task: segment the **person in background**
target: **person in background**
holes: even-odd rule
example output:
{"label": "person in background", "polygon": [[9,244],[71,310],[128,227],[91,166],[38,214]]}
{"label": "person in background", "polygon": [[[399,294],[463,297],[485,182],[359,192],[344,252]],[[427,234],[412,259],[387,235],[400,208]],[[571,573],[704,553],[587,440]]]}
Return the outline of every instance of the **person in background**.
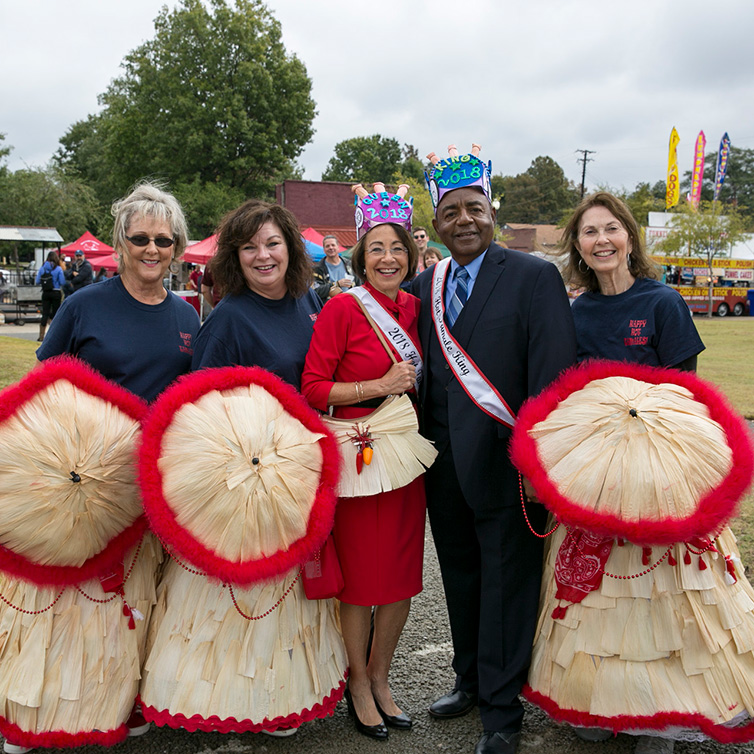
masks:
{"label": "person in background", "polygon": [[64,288],[64,294],[71,295],[93,282],[93,269],[90,263],[86,259],[83,251],[79,249],[75,252],[73,265],[67,274],[68,282]]}
{"label": "person in background", "polygon": [[107,271],[105,267],[101,267],[98,271],[94,279],[95,283],[101,282],[107,278]]}
{"label": "person in background", "polygon": [[[460,156],[453,145],[446,161],[430,155],[433,167],[427,181],[435,211],[434,228],[452,254],[412,281],[412,292],[422,300],[419,328],[427,369],[420,396],[423,433],[434,442],[440,456],[425,475],[428,511],[446,595],[454,653],[455,684],[451,690],[428,708],[432,717],[449,718],[467,714],[478,702],[483,731],[474,754],[515,754],[525,711],[518,695],[526,681],[537,618],[543,547],[528,528],[521,511],[519,477],[507,454],[515,412],[527,398],[537,393],[575,361],[574,328],[565,288],[556,266],[525,253],[502,248],[494,243],[495,211],[491,204],[491,164],[480,161],[476,144],[470,154]],[[547,517],[542,505],[528,506],[532,527],[541,532]]]}
{"label": "person in background", "polygon": [[324,258],[314,265],[313,272],[315,290],[324,304],[331,298],[359,283],[353,272],[352,264],[340,255],[337,238],[333,235],[326,235],[323,240]]}
{"label": "person in background", "polygon": [[39,343],[44,340],[47,325],[54,317],[62,302],[62,289],[65,284],[65,279],[57,252],[49,251],[46,260],[37,273],[35,281],[35,285],[41,285],[42,291],[42,316],[38,339]]}
{"label": "person in background", "polygon": [[195,309],[200,317],[201,315],[201,301],[202,295],[201,290],[203,274],[199,265],[191,265],[192,269],[189,275],[188,282],[188,289],[195,292],[196,296],[191,296],[188,300]]}
{"label": "person in background", "polygon": [[419,257],[417,265],[417,274],[423,272],[426,267],[424,258],[428,248],[429,235],[425,227],[419,226],[413,228],[412,234],[417,246],[419,254]]}
{"label": "person in background", "polygon": [[426,251],[424,257],[425,269],[428,269],[434,265],[442,260],[442,256],[436,248],[430,247]]}
{"label": "person in background", "polygon": [[201,294],[204,300],[207,312],[212,311],[223,297],[221,287],[215,283],[211,260],[205,267],[202,277],[201,284]]}

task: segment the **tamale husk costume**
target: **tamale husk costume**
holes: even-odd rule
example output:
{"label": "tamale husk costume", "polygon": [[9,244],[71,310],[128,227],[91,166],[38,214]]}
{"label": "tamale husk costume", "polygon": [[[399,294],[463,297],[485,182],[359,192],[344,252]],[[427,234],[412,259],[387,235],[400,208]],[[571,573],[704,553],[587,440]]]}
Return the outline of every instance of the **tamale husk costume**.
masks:
{"label": "tamale husk costume", "polygon": [[0,686],[0,733],[15,744],[30,747],[70,747],[88,744],[113,745],[128,736],[127,721],[137,695],[149,616],[155,600],[155,573],[162,553],[158,543],[148,532],[135,479],[137,445],[146,405],[137,396],[106,380],[77,359],[62,357],[47,361],[16,384],[0,393]]}
{"label": "tamale husk costume", "polygon": [[334,600],[307,601],[300,577],[301,565],[322,545],[333,525],[338,464],[338,448],[318,417],[293,388],[262,368],[231,367],[203,370],[184,377],[159,398],[145,427],[140,457],[140,477],[149,521],[171,557],[164,570],[150,631],[141,695],[143,715],[158,725],[205,731],[238,732],[298,727],[302,722],[331,714],[343,693],[347,666]]}
{"label": "tamale husk costume", "polygon": [[734,536],[726,525],[751,481],[754,456],[750,432],[717,389],[690,373],[596,360],[571,370],[521,409],[511,447],[514,461],[559,524],[546,550],[539,620],[526,696],[555,719],[574,725],[634,733],[652,731],[665,737],[690,740],[709,737],[721,742],[754,741],[754,591],[744,576]]}

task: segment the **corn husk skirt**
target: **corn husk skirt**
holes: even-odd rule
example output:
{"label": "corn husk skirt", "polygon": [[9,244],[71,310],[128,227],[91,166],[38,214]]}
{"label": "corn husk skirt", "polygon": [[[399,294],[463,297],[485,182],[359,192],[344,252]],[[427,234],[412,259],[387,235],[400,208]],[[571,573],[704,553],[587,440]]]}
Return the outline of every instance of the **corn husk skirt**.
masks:
{"label": "corn husk skirt", "polygon": [[135,480],[136,447],[146,406],[133,395],[108,382],[75,359],[63,358],[49,361],[0,395],[0,617],[0,733],[15,744],[31,747],[67,747],[88,744],[114,744],[127,736],[126,723],[137,695],[149,616],[156,598],[155,573],[163,552],[154,538],[148,533]]}
{"label": "corn husk skirt", "polygon": [[539,618],[526,696],[554,718],[574,725],[630,732],[652,731],[667,737],[691,740],[707,737],[723,742],[754,741],[754,591],[744,576],[734,536],[725,524],[750,481],[754,459],[748,429],[713,388],[689,373],[597,362],[572,370],[521,410],[512,446],[513,459],[560,524],[549,539],[546,550]]}
{"label": "corn husk skirt", "polygon": [[334,600],[307,601],[301,584],[300,567],[324,540],[333,526],[338,455],[335,443],[317,416],[291,387],[260,368],[206,369],[188,376],[160,397],[145,427],[141,456],[141,477],[145,507],[153,527],[173,558],[166,566],[158,591],[158,603],[151,625],[141,695],[143,716],[159,725],[209,731],[257,731],[296,727],[308,720],[331,714],[344,691],[347,664]]}

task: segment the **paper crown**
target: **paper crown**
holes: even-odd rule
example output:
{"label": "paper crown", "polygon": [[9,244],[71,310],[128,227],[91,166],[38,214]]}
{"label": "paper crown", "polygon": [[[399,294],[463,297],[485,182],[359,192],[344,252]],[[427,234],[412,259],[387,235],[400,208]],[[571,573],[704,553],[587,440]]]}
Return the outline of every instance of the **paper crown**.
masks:
{"label": "paper crown", "polygon": [[378,182],[374,184],[372,193],[368,193],[361,183],[351,187],[355,194],[355,218],[357,239],[361,239],[370,229],[380,224],[389,223],[397,224],[403,227],[410,233],[412,226],[413,198],[405,199],[409,185],[401,184],[394,195],[387,192],[383,183]]}
{"label": "paper crown", "polygon": [[491,187],[491,160],[486,165],[477,157],[482,147],[477,144],[472,144],[472,149],[470,154],[459,155],[456,145],[451,144],[448,148],[449,157],[441,161],[434,152],[427,155],[433,167],[428,175],[425,171],[425,178],[431,197],[433,207],[436,211],[440,201],[445,194],[456,189],[468,187],[477,187],[482,190],[490,203],[492,202]]}

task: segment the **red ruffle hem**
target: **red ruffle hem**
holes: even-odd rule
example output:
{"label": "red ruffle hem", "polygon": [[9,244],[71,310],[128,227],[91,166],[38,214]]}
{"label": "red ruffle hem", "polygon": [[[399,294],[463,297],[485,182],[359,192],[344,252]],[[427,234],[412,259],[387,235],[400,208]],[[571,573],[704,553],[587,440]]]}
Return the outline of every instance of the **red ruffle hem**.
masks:
{"label": "red ruffle hem", "polygon": [[346,682],[345,676],[337,688],[332,691],[322,702],[300,713],[293,713],[287,716],[256,722],[249,719],[240,720],[230,717],[221,720],[217,715],[205,718],[197,714],[187,718],[184,714],[172,714],[166,710],[158,710],[140,701],[143,717],[159,727],[182,728],[190,732],[202,731],[207,732],[235,733],[273,731],[298,727],[303,723],[316,719],[332,716],[338,703],[343,698]]}
{"label": "red ruffle hem", "polygon": [[524,698],[542,709],[554,720],[575,726],[608,729],[616,733],[629,730],[634,731],[654,731],[661,732],[670,728],[680,728],[700,731],[709,738],[721,743],[744,743],[754,741],[754,721],[734,726],[716,724],[701,714],[677,712],[659,712],[650,716],[639,716],[621,715],[608,717],[595,715],[574,709],[563,709],[550,698],[534,690],[527,684],[522,691]]}
{"label": "red ruffle hem", "polygon": [[125,740],[128,736],[128,728],[125,723],[115,729],[107,731],[84,731],[76,733],[72,733],[60,730],[35,733],[22,730],[18,725],[7,721],[4,717],[0,717],[0,732],[6,740],[16,745],[32,748],[75,748],[88,745],[113,746]]}

